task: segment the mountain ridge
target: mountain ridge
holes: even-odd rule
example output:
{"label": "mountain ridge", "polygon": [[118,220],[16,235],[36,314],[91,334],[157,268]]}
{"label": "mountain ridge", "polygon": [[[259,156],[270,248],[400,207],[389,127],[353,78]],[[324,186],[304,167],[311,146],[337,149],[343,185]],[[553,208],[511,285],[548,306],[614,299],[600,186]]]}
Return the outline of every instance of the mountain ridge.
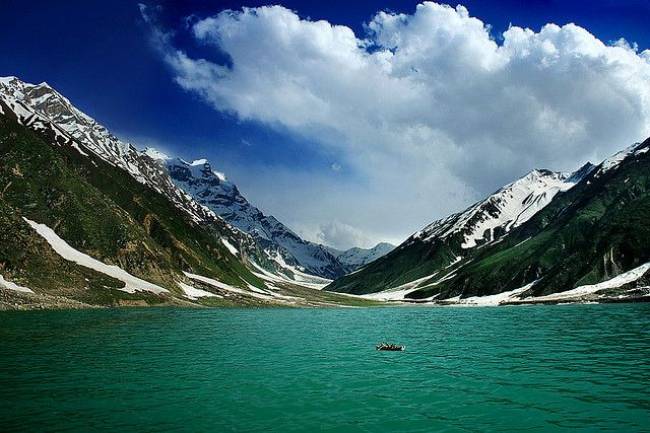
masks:
{"label": "mountain ridge", "polygon": [[346,250],[339,250],[331,247],[327,247],[330,252],[346,267],[347,273],[357,271],[369,263],[387,254],[395,248],[395,245],[385,242],[379,242],[374,247],[368,248],[353,247]]}
{"label": "mountain ridge", "polygon": [[[472,250],[490,243],[497,242],[513,228],[522,224],[550,202],[559,192],[569,189],[583,177],[593,170],[593,166],[587,164],[572,173],[555,172],[544,169],[534,169],[462,211],[437,220],[412,235],[388,254],[371,263],[360,273],[344,276],[328,287],[330,289],[359,294],[395,287],[426,276],[446,267],[455,265],[468,257]],[[369,279],[362,284],[358,281],[361,274]],[[385,270],[387,263],[391,261],[390,270]]]}
{"label": "mountain ridge", "polygon": [[[534,170],[463,211],[434,222],[407,239],[392,252],[355,273],[335,281],[325,289],[358,294],[376,294],[367,296],[377,299],[405,300],[445,303],[466,303],[465,299],[499,298],[499,302],[560,302],[564,291],[568,297],[573,289],[590,299],[601,299],[604,295],[596,295],[596,289],[578,289],[578,287],[604,287],[597,285],[643,264],[650,256],[650,250],[641,244],[650,241],[650,234],[641,229],[643,225],[635,212],[643,215],[650,199],[649,159],[650,139],[618,152],[597,165],[587,163],[572,174]],[[641,288],[645,277],[640,273],[629,294],[617,292],[611,287],[622,299],[632,295],[647,296]],[[510,209],[508,203],[497,200],[505,191],[509,199],[515,198],[517,212],[499,212]],[[527,189],[518,190],[522,180],[535,183],[535,194],[526,194]],[[545,301],[542,297],[556,293],[552,300]],[[534,212],[529,211],[530,204],[535,204]]]}
{"label": "mountain ridge", "polygon": [[[139,182],[147,185],[164,194],[178,207],[189,214],[196,222],[223,220],[237,230],[251,236],[252,241],[233,231],[229,242],[250,245],[253,241],[259,244],[256,262],[272,272],[291,278],[297,272],[311,273],[318,277],[335,278],[344,274],[347,269],[324,246],[304,240],[272,216],[265,215],[242,196],[235,185],[228,181],[223,173],[213,170],[207,160],[201,159],[188,162],[178,158],[171,158],[152,148],[139,150],[132,145],[122,141],[89,116],[74,107],[68,99],[45,83],[35,85],[26,83],[15,77],[0,77],[0,97],[10,112],[15,113],[17,121],[35,130],[48,132],[59,145],[70,145],[83,156],[93,153],[109,163],[126,171]],[[202,166],[203,170],[187,170],[196,176],[192,179],[178,177],[184,168]],[[199,193],[193,187],[203,181],[205,188]],[[227,195],[218,189],[225,185]],[[222,203],[210,199],[221,198]]]}
{"label": "mountain ridge", "polygon": [[650,236],[642,216],[650,214],[650,139],[627,147],[596,165],[587,163],[571,174],[536,168],[460,212],[432,222],[396,247],[382,242],[370,249],[354,248],[342,251],[304,240],[271,215],[265,215],[241,194],[236,185],[204,158],[188,161],[168,156],[152,148],[140,150],[116,137],[45,82],[34,86],[15,77],[0,77],[0,149],[4,163],[0,169],[0,225],[4,228],[0,244],[0,292],[23,296],[59,296],[80,303],[218,303],[271,304],[350,302],[352,298],[316,291],[328,284],[325,290],[408,302],[467,303],[488,301],[497,303],[556,302],[573,293],[589,300],[626,299],[649,296]]}
{"label": "mountain ridge", "polygon": [[[491,246],[474,257],[474,261],[458,268],[444,281],[439,282],[433,290],[442,296],[453,293],[462,296],[475,295],[484,288],[494,291],[514,290],[525,285],[530,285],[521,296],[540,297],[572,290],[582,286],[596,285],[637,268],[641,269],[650,258],[650,250],[647,246],[650,234],[641,221],[650,209],[650,139],[617,153],[615,160],[608,158],[572,189],[566,192],[500,244]],[[644,271],[637,275],[638,285],[632,285],[632,292],[643,288],[643,279],[649,277]],[[415,291],[409,296],[416,298],[431,296],[433,287],[420,291]],[[623,298],[627,296],[624,292],[617,295]]]}
{"label": "mountain ridge", "polygon": [[297,267],[306,272],[322,277],[335,278],[344,274],[346,270],[324,246],[304,240],[270,214],[266,215],[256,207],[250,204],[234,183],[230,182],[223,173],[215,171],[208,160],[204,158],[188,162],[180,158],[170,158],[164,160],[170,176],[177,186],[188,193],[198,202],[218,215],[230,224],[254,237],[272,255],[280,254],[284,262]]}

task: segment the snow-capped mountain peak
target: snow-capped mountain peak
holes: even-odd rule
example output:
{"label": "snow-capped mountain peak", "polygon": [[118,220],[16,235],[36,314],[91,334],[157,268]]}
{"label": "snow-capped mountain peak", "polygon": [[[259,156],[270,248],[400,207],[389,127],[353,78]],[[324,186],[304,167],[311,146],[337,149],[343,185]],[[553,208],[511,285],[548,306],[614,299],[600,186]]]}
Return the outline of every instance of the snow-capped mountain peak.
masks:
{"label": "snow-capped mountain peak", "polygon": [[179,158],[175,158],[165,161],[168,171],[175,184],[190,195],[199,203],[211,210],[235,227],[253,236],[263,246],[270,258],[281,256],[284,264],[297,267],[301,271],[329,278],[333,278],[344,274],[345,270],[339,261],[323,246],[303,240],[291,230],[272,216],[266,215],[250,203],[240,192],[235,184],[228,180],[222,172],[215,170],[209,161],[203,158],[189,162]]}
{"label": "snow-capped mountain peak", "polygon": [[198,167],[202,176],[215,176],[222,182],[227,182],[227,179],[225,173],[212,169],[210,162],[205,158],[201,158],[188,162],[181,159],[182,163],[191,167]]}
{"label": "snow-capped mountain peak", "polygon": [[227,180],[225,173],[214,170],[213,169],[213,174],[218,177],[221,181],[226,182]]}
{"label": "snow-capped mountain peak", "polygon": [[395,246],[386,242],[381,242],[371,248],[365,249],[364,248],[354,247],[347,250],[337,250],[332,248],[328,248],[346,268],[348,272],[355,271],[363,267],[369,263],[387,254],[393,250]]}
{"label": "snow-capped mountain peak", "polygon": [[141,152],[144,154],[151,158],[151,159],[156,160],[164,161],[170,159],[171,159],[168,155],[154,148],[148,147]]}
{"label": "snow-capped mountain peak", "polygon": [[511,229],[524,223],[548,204],[557,193],[570,189],[592,170],[593,166],[588,164],[573,173],[554,172],[546,169],[534,169],[522,177],[496,191],[485,199],[476,203],[465,211],[434,222],[419,232],[412,236],[411,240],[418,239],[428,242],[435,239],[444,240],[455,234],[462,234],[461,249],[469,249],[488,242],[496,241]]}

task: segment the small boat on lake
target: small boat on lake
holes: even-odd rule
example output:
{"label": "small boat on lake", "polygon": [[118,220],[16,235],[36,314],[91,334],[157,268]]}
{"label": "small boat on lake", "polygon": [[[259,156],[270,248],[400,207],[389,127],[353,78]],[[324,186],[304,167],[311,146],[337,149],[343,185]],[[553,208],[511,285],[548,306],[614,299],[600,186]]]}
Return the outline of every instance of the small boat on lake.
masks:
{"label": "small boat on lake", "polygon": [[376,346],[376,350],[381,351],[403,351],[405,348],[405,346],[393,344],[386,343],[382,342]]}

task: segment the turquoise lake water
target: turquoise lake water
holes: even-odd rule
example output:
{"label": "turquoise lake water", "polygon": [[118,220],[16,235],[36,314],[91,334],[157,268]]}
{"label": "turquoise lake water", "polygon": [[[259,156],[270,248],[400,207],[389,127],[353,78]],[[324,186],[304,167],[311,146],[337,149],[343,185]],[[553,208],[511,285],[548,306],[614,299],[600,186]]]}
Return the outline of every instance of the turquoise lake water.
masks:
{"label": "turquoise lake water", "polygon": [[[20,312],[0,313],[0,430],[6,432],[396,432],[650,432],[650,304],[473,308],[267,309],[156,309]],[[406,345],[405,352],[377,352],[373,346],[382,339]]]}

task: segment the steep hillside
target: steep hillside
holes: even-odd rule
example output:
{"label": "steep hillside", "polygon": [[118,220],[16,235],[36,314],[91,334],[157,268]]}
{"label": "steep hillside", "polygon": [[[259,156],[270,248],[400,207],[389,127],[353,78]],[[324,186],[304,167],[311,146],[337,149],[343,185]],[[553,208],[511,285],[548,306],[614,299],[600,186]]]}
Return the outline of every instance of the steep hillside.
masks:
{"label": "steep hillside", "polygon": [[425,298],[439,293],[439,297],[488,295],[517,289],[526,285],[530,285],[520,297],[543,296],[605,281],[650,262],[650,229],[645,222],[650,210],[650,139],[618,153],[601,164],[577,185],[554,200],[545,208],[499,243],[480,250],[471,262],[454,270],[453,275],[433,286],[424,287],[407,295],[413,298]]}
{"label": "steep hillside", "polygon": [[224,239],[265,270],[292,279],[295,273],[304,272],[327,278],[334,278],[344,274],[345,270],[341,263],[322,246],[303,240],[272,216],[266,216],[243,197],[234,184],[226,180],[222,174],[212,169],[206,160],[200,160],[190,163],[177,159],[171,159],[152,149],[140,151],[131,145],[120,140],[99,123],[73,106],[70,101],[46,83],[36,85],[23,82],[15,77],[0,77],[0,99],[20,123],[36,131],[47,134],[52,141],[64,146],[70,146],[83,156],[92,154],[112,165],[125,171],[137,181],[159,192],[198,223],[220,224],[220,217],[237,229]]}
{"label": "steep hillside", "polygon": [[[168,201],[165,196],[123,174],[122,170],[90,154],[84,155],[71,146],[53,147],[46,143],[43,136],[21,126],[9,115],[0,115],[0,153],[3,163],[0,167],[1,200],[3,212],[3,236],[9,238],[1,244],[0,266],[7,279],[18,277],[33,290],[60,293],[58,289],[83,289],[86,284],[82,281],[69,285],[64,283],[75,275],[86,275],[88,270],[70,263],[60,267],[61,260],[29,227],[29,221],[44,225],[52,229],[73,248],[89,255],[102,262],[116,266],[138,277],[165,288],[171,294],[183,294],[177,284],[183,271],[213,276],[226,284],[246,287],[248,283],[264,288],[264,283],[247,269],[218,239],[231,231],[226,225],[200,225]],[[40,244],[41,257],[33,257],[29,245]],[[119,280],[108,278],[111,287],[120,287]],[[61,273],[59,268],[77,269]],[[9,113],[6,106],[2,106],[4,112]],[[43,266],[44,260],[52,265]]]}
{"label": "steep hillside", "polygon": [[[372,263],[361,271],[334,282],[328,289],[364,293],[386,291],[373,296],[379,299],[407,299],[446,303],[485,303],[493,305],[502,303],[551,302],[575,299],[614,300],[648,296],[647,282],[650,278],[650,232],[643,220],[650,212],[650,139],[619,152],[596,167],[586,166],[571,176],[562,176],[570,187],[553,187],[553,197],[537,210],[522,217],[522,213],[516,212],[484,231],[476,247],[476,229],[469,230],[458,221],[471,221],[477,214],[476,210],[493,203],[495,196],[517,197],[517,193],[511,193],[513,185],[522,184],[519,180],[462,213],[435,223],[417,233],[391,253]],[[489,218],[480,218],[481,224],[498,218],[499,212],[491,212]],[[541,195],[526,196],[522,204],[530,203]],[[447,240],[456,238],[455,245]],[[505,208],[497,205],[493,209]]]}
{"label": "steep hillside", "polygon": [[265,215],[242,196],[236,185],[229,181],[224,174],[213,169],[210,163],[205,159],[187,162],[177,158],[168,158],[157,152],[159,160],[163,161],[174,183],[181,189],[186,192],[197,202],[209,209],[235,227],[251,235],[266,252],[268,256],[274,259],[283,266],[295,267],[304,272],[327,278],[335,278],[345,273],[345,268],[325,247],[302,239],[272,216]]}
{"label": "steep hillside", "polygon": [[570,189],[593,169],[593,165],[587,164],[575,173],[558,173],[547,170],[534,170],[523,177],[500,189],[483,200],[476,203],[464,211],[434,222],[412,236],[388,254],[371,263],[361,271],[337,280],[327,289],[358,294],[371,293],[399,286],[436,273],[470,258],[478,248],[498,241],[515,228],[521,225],[546,206],[560,192]]}

